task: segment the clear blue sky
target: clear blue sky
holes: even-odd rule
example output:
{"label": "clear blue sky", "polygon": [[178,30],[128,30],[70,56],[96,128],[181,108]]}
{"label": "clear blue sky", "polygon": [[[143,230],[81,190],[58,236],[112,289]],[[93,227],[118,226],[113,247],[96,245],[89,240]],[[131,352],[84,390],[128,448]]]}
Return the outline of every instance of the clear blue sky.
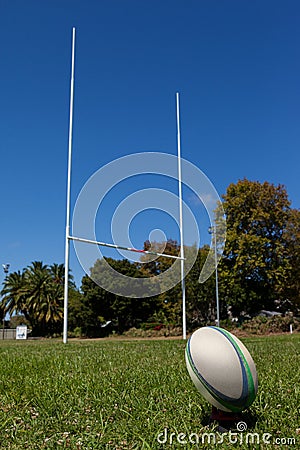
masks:
{"label": "clear blue sky", "polygon": [[[175,91],[181,92],[181,110],[182,156],[196,165],[210,178],[220,195],[224,194],[229,184],[243,178],[285,184],[293,207],[300,208],[299,176],[300,158],[300,6],[299,0],[218,0],[155,0],[151,1],[129,0],[47,0],[0,0],[0,138],[1,160],[1,203],[0,264],[10,262],[12,271],[20,270],[36,259],[48,264],[64,262],[64,248],[71,36],[73,25],[77,32],[73,148],[72,209],[81,188],[94,171],[118,157],[143,151],[156,151],[176,154]],[[132,224],[133,244],[141,247],[153,228],[163,228],[167,237],[178,238],[172,222],[157,213],[148,211]],[[117,205],[133,187],[125,185],[113,193],[98,218],[97,239],[109,241],[110,206]],[[205,228],[207,224],[197,203],[185,188],[184,199],[195,211],[200,227]],[[72,249],[70,266],[79,284],[83,273]],[[177,191],[175,187],[161,180],[149,179],[149,185]],[[137,181],[138,187],[145,187],[147,179]]]}

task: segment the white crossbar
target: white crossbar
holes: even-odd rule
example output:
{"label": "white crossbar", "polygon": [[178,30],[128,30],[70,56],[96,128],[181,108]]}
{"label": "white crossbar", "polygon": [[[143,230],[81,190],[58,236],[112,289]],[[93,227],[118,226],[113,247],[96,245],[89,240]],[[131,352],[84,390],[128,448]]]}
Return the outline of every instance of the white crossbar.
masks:
{"label": "white crossbar", "polygon": [[111,248],[124,250],[126,251],[140,253],[158,256],[174,259],[177,259],[179,260],[186,259],[179,256],[170,255],[146,250],[142,250],[128,247],[121,246],[119,245],[101,242],[88,239],[71,236],[68,236],[68,239],[85,243],[93,244],[97,245]]}

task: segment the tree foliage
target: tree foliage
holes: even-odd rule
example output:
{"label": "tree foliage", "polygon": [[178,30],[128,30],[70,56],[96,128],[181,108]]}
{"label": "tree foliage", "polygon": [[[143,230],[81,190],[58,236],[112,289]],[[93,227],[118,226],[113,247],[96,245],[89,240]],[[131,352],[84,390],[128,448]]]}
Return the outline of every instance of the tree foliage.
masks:
{"label": "tree foliage", "polygon": [[[216,244],[219,255],[225,233],[224,210],[226,215],[226,245],[218,268],[219,280],[219,292],[221,319],[227,319],[229,307],[233,315],[254,315],[262,309],[289,311],[299,315],[300,307],[300,211],[291,207],[286,190],[282,185],[276,186],[267,182],[261,183],[245,179],[229,185],[220,208],[216,210],[215,224]],[[138,262],[108,258],[97,260],[91,271],[91,277],[84,276],[79,290],[70,281],[69,296],[69,331],[79,330],[84,336],[103,336],[110,329],[106,326],[109,322],[119,334],[132,327],[146,326],[158,322],[165,325],[182,326],[182,293],[179,272],[168,271],[169,282],[174,277],[174,286],[167,291],[165,284],[165,279],[159,276],[169,270],[176,261],[162,256],[157,258],[144,254]],[[64,269],[63,265],[55,264],[48,266],[37,260],[22,271],[11,273],[5,278],[0,307],[0,316],[22,314],[29,323],[35,335],[47,335],[62,331]],[[212,255],[207,245],[201,248],[184,246],[184,252],[187,259],[185,263],[186,308],[188,329],[192,329],[216,321],[216,289],[214,271],[206,283],[199,283],[199,275],[208,255]],[[176,256],[180,255],[180,246],[177,241],[169,239],[163,243],[145,241],[144,249]],[[140,278],[141,283],[151,280],[151,287],[147,297],[137,296],[135,278]],[[189,267],[188,262],[192,253],[196,256],[195,264]],[[94,281],[105,279],[106,290]],[[209,270],[214,268],[215,259],[209,258]],[[124,275],[124,279],[115,276],[117,272]]]}
{"label": "tree foliage", "polygon": [[[281,185],[276,186],[268,182],[260,183],[244,179],[230,185],[223,197],[221,212],[216,211],[216,219],[217,249],[221,244],[220,237],[225,236],[223,209],[226,215],[226,245],[218,268],[219,278],[219,294],[221,319],[227,319],[229,307],[233,315],[254,315],[262,309],[298,312],[300,304],[299,296],[300,284],[300,212],[291,208],[286,189]],[[108,293],[97,286],[86,276],[83,281],[83,298],[95,312],[91,320],[99,317],[116,321],[120,332],[131,326],[139,326],[143,321],[160,320],[165,324],[182,325],[182,301],[181,282],[177,283],[172,289],[165,292],[162,285],[161,294],[151,299],[131,299]],[[216,318],[216,289],[214,271],[206,283],[199,283],[199,276],[210,249],[205,246],[199,250],[196,262],[185,278],[186,292],[187,324],[190,329],[213,322]],[[154,259],[148,255],[143,255],[140,262],[132,264],[127,261],[107,260],[115,269],[131,277],[156,277],[170,268],[174,260],[162,257]],[[145,241],[144,249],[176,255],[180,254],[180,245],[175,241],[170,239],[164,243]],[[105,268],[99,260],[93,269],[93,275],[98,271],[105,271],[101,274],[106,276]],[[188,254],[190,248],[186,247],[184,252]]]}
{"label": "tree foliage", "polygon": [[[81,326],[84,334],[90,335],[101,335],[101,324],[111,320],[116,330],[120,333],[131,327],[138,327],[142,324],[159,322],[165,325],[181,326],[182,322],[182,293],[180,279],[172,289],[152,297],[142,298],[130,298],[114,294],[103,289],[87,276],[82,279],[82,310],[84,319]],[[209,248],[199,249],[195,265],[186,277],[186,290],[188,323],[192,328],[215,319],[215,282],[213,277],[204,284],[199,283],[200,270],[207,256]],[[117,261],[110,258],[105,259],[114,269],[130,277],[153,277],[169,269],[174,262],[171,258],[160,257],[153,261],[149,255],[143,255],[140,263],[131,263],[126,260]],[[177,241],[169,240],[165,243],[151,243],[151,250],[160,252],[164,248],[170,255],[179,255],[180,247]],[[106,265],[99,259],[91,270],[94,279],[96,273],[102,271],[102,276],[106,276]],[[147,240],[144,245],[145,250],[150,249],[150,244]],[[189,247],[185,247],[185,253],[189,251]]]}
{"label": "tree foliage", "polygon": [[[131,327],[137,327],[144,322],[154,313],[157,308],[157,301],[156,297],[147,297],[146,299],[126,297],[122,295],[118,295],[108,290],[104,289],[96,283],[90,277],[86,276],[82,280],[82,284],[81,288],[83,296],[82,302],[81,319],[80,325],[84,334],[98,336],[104,333],[102,326],[109,321],[113,323],[116,330],[121,333]],[[132,263],[127,260],[115,260],[111,258],[105,258],[105,261],[98,259],[91,271],[94,279],[99,275],[106,277],[111,284],[111,290],[114,291],[115,285],[115,281],[111,273],[107,268],[107,263],[116,271],[131,278],[143,277],[143,274],[136,263]]]}
{"label": "tree foliage", "polygon": [[[33,335],[39,335],[52,334],[60,331],[62,325],[63,311],[64,266],[56,264],[49,266],[45,265],[40,261],[35,261],[21,272],[20,271],[11,273],[5,278],[2,292],[1,307],[4,313],[12,316],[14,314],[22,314],[31,326]],[[73,286],[71,281],[71,287]]]}
{"label": "tree foliage", "polygon": [[226,213],[227,227],[227,235],[224,256],[220,267],[222,295],[228,305],[232,306],[233,310],[237,313],[244,311],[250,313],[256,312],[262,309],[274,309],[276,300],[284,296],[291,266],[289,255],[290,251],[287,232],[290,216],[290,204],[286,190],[282,185],[276,186],[267,182],[262,183],[250,181],[244,179],[235,184],[230,184],[224,197],[223,207]]}
{"label": "tree foliage", "polygon": [[300,211],[296,209],[290,209],[289,219],[283,237],[285,242],[286,242],[288,254],[288,260],[290,269],[287,276],[283,300],[283,306],[289,308],[295,313],[300,310]]}

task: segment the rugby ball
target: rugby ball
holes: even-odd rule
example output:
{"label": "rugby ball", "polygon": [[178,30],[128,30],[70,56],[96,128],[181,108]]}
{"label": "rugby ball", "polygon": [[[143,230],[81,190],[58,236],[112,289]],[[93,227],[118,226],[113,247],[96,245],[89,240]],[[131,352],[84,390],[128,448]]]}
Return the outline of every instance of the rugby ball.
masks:
{"label": "rugby ball", "polygon": [[220,410],[230,412],[240,412],[250,406],[254,400],[258,389],[258,380],[256,368],[252,358],[249,352],[242,342],[232,334],[221,328],[212,326],[198,329],[192,334],[187,343],[185,354],[187,369],[190,376],[194,384],[198,390],[207,401]]}

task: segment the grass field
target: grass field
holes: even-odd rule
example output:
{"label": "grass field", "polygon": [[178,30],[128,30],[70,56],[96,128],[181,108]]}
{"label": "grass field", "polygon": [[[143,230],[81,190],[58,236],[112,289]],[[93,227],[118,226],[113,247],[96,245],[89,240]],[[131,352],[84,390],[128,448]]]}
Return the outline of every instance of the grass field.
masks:
{"label": "grass field", "polygon": [[[222,439],[215,428],[207,429],[210,407],[196,391],[187,373],[184,358],[185,343],[181,340],[149,341],[70,341],[67,346],[57,341],[0,341],[0,449],[28,449],[122,449],[205,448],[246,448],[268,449],[275,448],[300,448],[300,334],[269,337],[243,339],[255,360],[259,376],[259,391],[255,402],[242,418],[248,429],[237,435],[227,435]],[[202,433],[214,433],[217,443],[213,444],[212,436],[208,437]],[[207,443],[203,438],[211,438],[211,444]],[[246,433],[257,433],[258,437],[251,436]]]}

